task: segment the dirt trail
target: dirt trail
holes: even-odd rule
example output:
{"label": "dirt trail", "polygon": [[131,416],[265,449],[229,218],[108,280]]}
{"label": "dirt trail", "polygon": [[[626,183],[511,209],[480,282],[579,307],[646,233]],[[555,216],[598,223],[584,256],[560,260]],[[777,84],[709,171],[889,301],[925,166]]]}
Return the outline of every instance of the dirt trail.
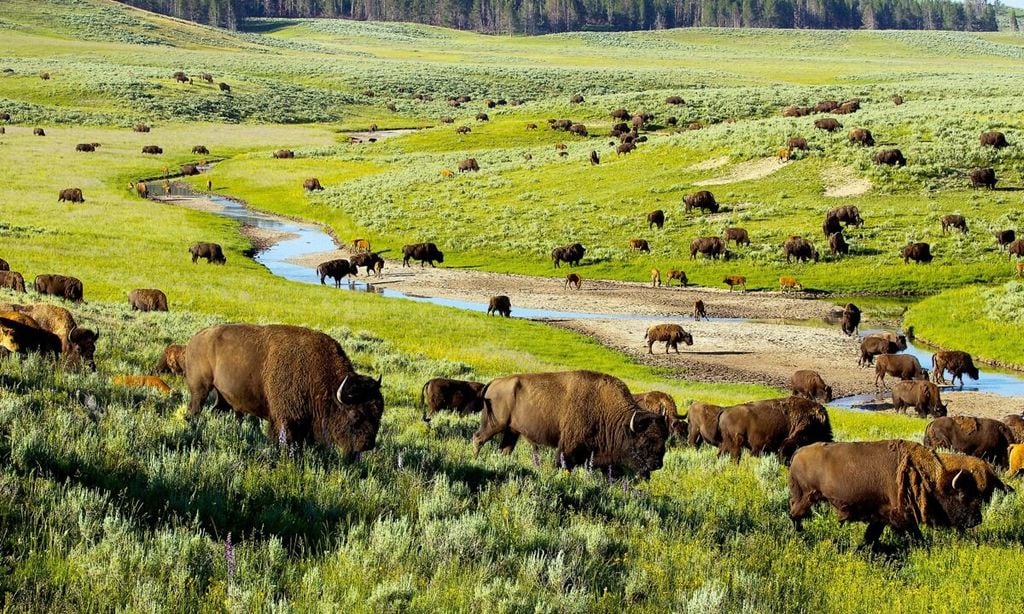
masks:
{"label": "dirt trail", "polygon": [[867,179],[859,176],[851,169],[843,167],[838,167],[822,172],[822,178],[825,184],[824,195],[828,197],[846,197],[857,196],[867,193],[872,187],[872,183]]}
{"label": "dirt trail", "polygon": [[399,136],[409,134],[418,130],[413,128],[407,129],[398,129],[367,131],[362,131],[342,132],[347,136],[350,143],[379,142],[384,141]]}
{"label": "dirt trail", "polygon": [[717,177],[695,182],[694,185],[703,186],[723,185],[764,178],[780,170],[791,162],[773,157],[768,157],[740,163],[734,166],[724,175]]}

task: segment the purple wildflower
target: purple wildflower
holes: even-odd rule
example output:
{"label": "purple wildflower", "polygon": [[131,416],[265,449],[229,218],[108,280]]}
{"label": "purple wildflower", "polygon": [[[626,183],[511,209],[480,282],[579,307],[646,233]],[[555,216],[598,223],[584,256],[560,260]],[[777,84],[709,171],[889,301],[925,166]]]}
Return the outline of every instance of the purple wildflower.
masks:
{"label": "purple wildflower", "polygon": [[399,470],[403,469],[404,465],[403,458],[403,456],[401,452],[399,452],[397,458],[397,466]]}
{"label": "purple wildflower", "polygon": [[229,580],[230,581],[234,576],[237,566],[235,555],[230,532],[229,532],[226,539],[225,546],[225,558]]}
{"label": "purple wildflower", "polygon": [[540,460],[537,448],[533,448],[532,451],[532,457],[533,463],[536,468],[540,468]]}
{"label": "purple wildflower", "polygon": [[593,471],[594,465],[594,453],[592,450],[591,454],[588,459],[585,467],[586,471],[590,472]]}
{"label": "purple wildflower", "polygon": [[565,470],[568,470],[568,468],[564,452],[560,452],[559,457],[559,463],[561,468]]}

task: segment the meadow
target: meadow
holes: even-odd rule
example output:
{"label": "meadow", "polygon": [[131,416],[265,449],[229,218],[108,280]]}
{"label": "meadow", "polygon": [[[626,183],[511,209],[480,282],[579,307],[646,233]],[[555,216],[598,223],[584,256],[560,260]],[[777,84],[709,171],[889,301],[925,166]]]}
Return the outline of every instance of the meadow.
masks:
{"label": "meadow", "polygon": [[[962,172],[983,164],[995,167],[1002,187],[1021,188],[1021,100],[1015,89],[1024,40],[1007,34],[692,30],[499,38],[406,24],[265,20],[239,35],[155,16],[99,0],[10,0],[1,6],[0,111],[12,114],[0,146],[0,255],[29,278],[43,272],[71,273],[83,279],[87,303],[74,309],[80,321],[101,329],[97,373],[56,371],[38,358],[0,362],[0,587],[5,611],[339,611],[784,611],[1009,611],[1024,593],[1024,509],[1017,495],[996,495],[981,526],[964,534],[926,530],[924,544],[905,544],[890,556],[857,552],[863,526],[840,526],[824,508],[799,536],[788,526],[786,469],[770,456],[731,464],[710,450],[674,445],[649,483],[556,468],[551,450],[534,462],[527,445],[507,459],[490,447],[475,461],[469,441],[476,419],[444,416],[427,429],[416,406],[421,383],[434,375],[482,380],[517,371],[587,368],[613,373],[637,390],[665,389],[685,408],[694,400],[730,403],[777,394],[761,386],[708,384],[675,379],[578,335],[549,326],[283,281],[244,256],[250,246],[231,223],[212,215],[137,198],[128,182],[173,172],[203,143],[217,165],[195,181],[269,211],[321,222],[343,239],[364,235],[383,249],[433,239],[446,251],[445,266],[553,276],[550,247],[577,239],[589,247],[583,276],[642,281],[651,267],[684,267],[693,282],[715,287],[725,274],[744,273],[753,289],[774,288],[779,274],[793,274],[813,290],[848,293],[929,293],[906,314],[920,337],[1007,363],[1024,364],[1019,341],[1020,285],[987,231],[1020,223],[1020,192],[970,190]],[[111,386],[112,374],[150,372],[163,347],[221,321],[284,322],[316,327],[339,338],[360,371],[383,375],[387,407],[377,449],[352,464],[330,449],[287,449],[268,443],[260,424],[208,411],[195,426],[184,422],[184,384],[168,397]],[[856,96],[864,109],[839,119],[903,150],[910,163],[903,169],[876,168],[867,150],[778,114],[783,105]],[[853,256],[787,266],[778,246],[790,233],[813,237],[824,255],[819,224],[826,209],[856,203],[867,223],[850,236]],[[727,210],[713,217],[684,213],[680,198],[703,180],[740,176],[798,133],[808,137],[813,149],[767,175],[709,186]],[[620,106],[705,125],[700,131],[651,130],[649,142],[619,158],[607,147],[608,111]],[[924,420],[832,410],[836,439],[920,438]],[[755,243],[724,264],[688,260],[689,241],[731,225],[747,227]],[[126,292],[135,287],[160,287],[170,297],[171,314],[137,314],[127,310]],[[227,249],[227,266],[191,265],[186,246],[197,240],[217,241]],[[421,130],[380,143],[351,145],[345,132],[370,125]],[[938,258],[929,266],[904,265],[896,252],[910,239],[932,242]],[[551,133],[548,117],[570,117],[589,125],[593,138]],[[972,233],[942,236],[937,217],[953,211],[967,215]],[[843,199],[823,196],[826,184],[870,180],[870,191]],[[977,146],[980,131],[1004,130],[1012,146],[995,152]],[[444,179],[440,171],[472,155],[482,171]],[[176,84],[175,70],[214,73],[215,83]],[[82,205],[55,202],[58,190],[74,185],[86,192]],[[643,216],[657,207],[668,213],[664,231],[647,231]],[[625,242],[636,235],[652,241],[652,255],[631,255]],[[486,97],[520,99],[523,105],[483,109]],[[328,188],[310,197],[300,187],[312,175]],[[446,96],[472,95],[464,108],[449,108]],[[75,153],[78,142],[101,142],[96,153]],[[270,159],[280,147],[296,150],[295,160]],[[148,143],[165,148],[158,158],[138,153]],[[663,102],[676,93],[687,101],[678,109]],[[149,134],[130,131],[141,120],[153,126]],[[602,154],[598,167],[585,161],[592,149]],[[560,140],[569,146],[564,159],[552,147]]]}

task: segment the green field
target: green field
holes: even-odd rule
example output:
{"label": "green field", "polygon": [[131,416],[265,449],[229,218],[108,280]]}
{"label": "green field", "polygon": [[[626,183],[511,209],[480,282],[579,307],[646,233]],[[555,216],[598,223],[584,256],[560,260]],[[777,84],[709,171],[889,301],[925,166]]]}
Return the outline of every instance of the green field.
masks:
{"label": "green field", "polygon": [[[922,339],[1022,366],[1020,284],[988,231],[1020,227],[1024,104],[1018,92],[1024,39],[1010,34],[693,30],[503,38],[404,24],[261,20],[240,35],[167,19],[99,0],[10,0],[0,5],[0,71],[0,111],[12,114],[0,139],[0,256],[26,276],[61,272],[82,278],[87,302],[75,315],[101,331],[97,373],[56,372],[37,358],[0,362],[0,593],[5,611],[157,610],[546,611],[1011,611],[1024,593],[1024,509],[1017,495],[997,495],[980,527],[964,534],[926,530],[926,541],[885,557],[857,552],[862,525],[840,526],[825,509],[797,536],[786,519],[786,471],[775,458],[746,458],[736,467],[709,450],[673,446],[649,484],[556,470],[550,449],[535,468],[527,445],[507,459],[491,447],[472,459],[473,418],[441,417],[428,432],[415,407],[422,382],[434,376],[482,379],[522,371],[585,367],[616,374],[634,389],[666,389],[685,407],[694,400],[729,403],[776,394],[765,387],[681,381],[583,337],[555,327],[280,280],[244,256],[249,246],[233,224],[217,216],[140,199],[127,189],[131,180],[174,172],[201,143],[219,164],[195,181],[265,210],[325,223],[342,239],[365,236],[379,249],[432,239],[446,252],[445,266],[555,276],[548,254],[553,246],[579,240],[589,248],[581,273],[586,277],[643,281],[651,267],[684,268],[692,282],[716,287],[725,274],[744,274],[752,288],[775,288],[779,275],[795,275],[809,288],[838,293],[929,293],[906,316]],[[166,343],[186,341],[198,328],[220,321],[287,322],[323,329],[342,341],[360,371],[383,375],[387,408],[377,450],[353,465],[331,450],[284,450],[268,443],[260,425],[206,412],[195,427],[183,421],[184,383],[169,398],[112,387],[112,374],[149,372]],[[812,129],[813,118],[781,118],[783,105],[860,97],[863,110],[839,118],[846,128],[869,127],[880,145],[865,149]],[[609,111],[620,107],[705,125],[700,131],[653,129],[638,150],[622,158],[608,146]],[[837,439],[920,438],[924,420],[834,410]],[[839,260],[825,254],[820,227],[825,210],[856,203],[867,223],[848,237],[855,253]],[[735,224],[749,229],[754,243],[723,264],[689,260],[689,242]],[[730,176],[737,180],[709,187],[727,210],[713,217],[684,213],[681,198],[701,181]],[[136,287],[161,287],[170,298],[172,314],[135,314],[127,309],[126,293]],[[813,238],[824,256],[818,264],[786,265],[780,245],[791,233]],[[190,264],[186,246],[197,240],[221,242],[229,260],[224,268]],[[379,143],[349,145],[345,132],[369,127],[423,129]],[[903,265],[898,250],[911,240],[931,242],[937,258],[931,265]],[[995,167],[1002,190],[972,190],[963,173],[981,165]],[[807,137],[813,148],[784,166],[769,159],[794,134]],[[869,162],[874,150],[899,146],[910,163],[903,169],[878,168]],[[956,211],[967,216],[971,233],[942,236],[937,218]],[[546,119],[564,117],[587,124],[592,137],[551,132]],[[996,152],[977,145],[980,131],[1003,130],[1012,145]],[[869,180],[865,194],[834,199],[825,187]],[[175,84],[176,70],[213,73],[215,84]],[[440,172],[474,156],[482,170],[445,179]],[[657,207],[668,213],[664,231],[647,231],[644,216]],[[56,203],[60,188],[82,187],[86,204]],[[650,240],[653,254],[633,256],[625,243],[635,236]],[[328,189],[312,196],[302,193],[302,179],[316,176]],[[461,93],[474,100],[455,110],[444,99]],[[270,158],[280,147],[297,151],[294,161]],[[524,102],[486,110],[485,98]],[[159,158],[138,153],[149,143],[164,147]],[[102,143],[94,154],[73,151],[82,142]],[[147,135],[130,130],[140,120],[153,126]],[[686,105],[667,106],[668,95],[681,95]],[[742,180],[752,167],[773,172]],[[19,298],[0,289],[0,302]]]}

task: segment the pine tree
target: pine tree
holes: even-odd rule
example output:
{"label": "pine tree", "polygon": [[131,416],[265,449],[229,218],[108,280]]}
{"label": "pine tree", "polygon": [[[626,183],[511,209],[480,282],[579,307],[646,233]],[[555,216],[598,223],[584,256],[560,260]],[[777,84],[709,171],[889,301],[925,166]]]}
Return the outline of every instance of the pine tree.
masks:
{"label": "pine tree", "polygon": [[1019,27],[1015,11],[1011,10],[1009,16],[1009,27],[1010,31],[1015,32],[1019,32]]}

